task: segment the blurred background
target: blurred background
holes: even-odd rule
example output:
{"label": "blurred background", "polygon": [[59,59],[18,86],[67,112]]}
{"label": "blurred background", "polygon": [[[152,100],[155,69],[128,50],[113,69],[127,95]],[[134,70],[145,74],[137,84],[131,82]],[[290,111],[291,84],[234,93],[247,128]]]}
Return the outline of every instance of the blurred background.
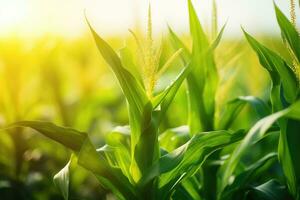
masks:
{"label": "blurred background", "polygon": [[[127,29],[131,29],[141,35],[146,32],[148,0],[71,0],[0,0],[0,127],[21,120],[42,120],[51,121],[64,126],[68,126],[90,133],[96,146],[102,146],[104,135],[118,125],[128,125],[128,120],[125,100],[114,76],[98,52],[85,21],[85,14],[97,32],[114,47],[116,51],[125,46],[136,49],[134,40]],[[230,100],[241,95],[254,95],[267,100],[269,88],[269,79],[266,72],[260,66],[255,55],[250,49],[242,35],[241,26],[265,44],[278,51],[285,57],[288,53],[283,51],[279,29],[276,23],[272,0],[217,0],[218,22],[219,28],[227,21],[224,37],[215,55],[221,79],[217,102],[220,108]],[[51,141],[31,130],[20,128],[0,132],[0,199],[62,199],[51,178],[68,162],[70,152],[58,144]],[[170,56],[174,51],[168,41],[167,25],[171,26],[183,39],[189,47],[190,45],[187,4],[186,0],[151,0],[155,41],[163,43],[163,59]],[[94,177],[86,171],[77,166],[71,176],[71,186],[70,199],[111,199],[112,197],[99,185]],[[162,125],[161,130],[186,124],[187,112],[187,102],[185,92],[185,85],[183,85],[171,106],[168,116]],[[208,35],[211,35],[212,7],[212,0],[193,0],[195,7]],[[235,120],[247,130],[256,120],[246,108],[241,115],[242,120]],[[173,76],[173,71],[181,67],[180,62],[176,62],[158,84],[163,84]],[[277,0],[276,4],[289,16],[289,1]]]}
{"label": "blurred background", "polygon": [[[122,34],[128,34],[128,28],[132,28],[138,26],[145,27],[148,5],[150,1],[153,9],[153,18],[154,30],[159,34],[163,33],[166,28],[167,23],[172,26],[175,30],[184,33],[188,32],[188,17],[186,0],[165,0],[161,1],[155,0],[81,0],[67,0],[63,1],[55,0],[0,0],[0,33],[7,36],[13,34],[29,37],[36,37],[47,34],[56,34],[70,38],[81,36],[87,29],[84,19],[84,10],[97,29],[103,34],[108,36]],[[267,33],[275,35],[278,31],[274,16],[272,0],[238,0],[218,0],[219,24],[224,24],[228,19],[227,36],[232,36],[241,35],[240,27],[241,25],[254,32],[259,33]],[[194,3],[200,17],[204,20],[202,24],[209,25],[210,23],[209,17],[211,13],[211,0],[195,0]],[[289,2],[285,0],[274,0],[287,15],[289,8]]]}

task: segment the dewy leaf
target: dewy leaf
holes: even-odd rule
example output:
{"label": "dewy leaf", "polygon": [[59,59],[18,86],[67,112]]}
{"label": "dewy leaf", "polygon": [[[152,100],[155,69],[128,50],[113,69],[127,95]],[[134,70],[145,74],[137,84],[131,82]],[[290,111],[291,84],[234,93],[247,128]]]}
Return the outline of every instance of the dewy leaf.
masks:
{"label": "dewy leaf", "polygon": [[219,176],[221,179],[219,183],[218,192],[219,198],[225,187],[229,184],[230,178],[235,170],[242,157],[250,147],[260,140],[274,123],[281,118],[285,117],[300,120],[300,101],[293,104],[288,108],[270,115],[262,119],[255,124],[250,130],[245,137],[241,142],[234,150],[227,161],[221,167],[219,171]]}
{"label": "dewy leaf", "polygon": [[60,170],[54,177],[53,180],[57,188],[59,189],[65,200],[68,200],[69,196],[69,190],[70,172],[71,164],[73,161],[73,157],[72,155],[69,161],[65,166],[65,167]]}
{"label": "dewy leaf", "polygon": [[[266,47],[262,45],[247,33],[244,30],[244,33],[249,43],[256,52],[259,58],[260,62],[263,67],[267,69],[270,75],[274,86],[276,86],[280,85],[282,79],[283,92],[286,99],[289,103],[295,102],[294,101],[297,96],[298,88],[297,76],[296,78],[296,76],[291,69],[283,59],[278,55],[277,54]],[[275,104],[281,104],[281,102],[274,102],[275,100],[272,102]],[[281,101],[277,99],[276,101]],[[281,106],[276,106],[279,107]]]}
{"label": "dewy leaf", "polygon": [[280,27],[282,34],[284,38],[288,43],[293,52],[296,57],[298,61],[299,64],[300,60],[300,38],[299,34],[293,25],[289,20],[281,11],[277,6],[278,5],[274,4],[276,13],[277,21]]}

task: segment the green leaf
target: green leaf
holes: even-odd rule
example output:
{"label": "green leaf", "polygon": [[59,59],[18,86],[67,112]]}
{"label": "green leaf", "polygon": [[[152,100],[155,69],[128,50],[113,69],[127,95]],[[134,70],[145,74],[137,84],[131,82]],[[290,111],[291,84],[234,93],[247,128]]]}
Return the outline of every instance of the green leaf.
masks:
{"label": "green leaf", "polygon": [[105,136],[105,140],[107,144],[113,146],[117,146],[121,145],[129,149],[130,147],[130,127],[128,126],[117,126],[109,133]]}
{"label": "green leaf", "polygon": [[300,38],[299,34],[294,26],[289,20],[281,11],[275,3],[274,4],[274,5],[276,13],[277,21],[280,27],[283,37],[284,40],[288,42],[289,46],[297,59],[298,63],[300,62]]}
{"label": "green leaf", "polygon": [[100,180],[105,182],[100,182],[111,190],[118,191],[119,195],[125,197],[132,199],[135,195],[135,192],[127,177],[125,177],[119,169],[115,169],[110,167],[105,158],[99,155],[99,154],[86,133],[77,131],[73,129],[64,127],[60,127],[48,122],[34,121],[22,121],[12,124],[7,128],[20,127],[29,127],[35,130],[49,138],[55,141],[60,143],[66,147],[74,151],[77,157],[78,164],[95,174],[97,177],[101,177]]}
{"label": "green leaf", "polygon": [[131,129],[131,152],[132,160],[130,169],[133,177],[135,181],[138,181],[142,175],[144,169],[148,166],[152,164],[152,162],[158,158],[159,153],[157,128],[154,121],[152,117],[152,113],[153,109],[150,100],[149,100],[145,91],[141,84],[135,79],[133,75],[122,66],[120,59],[110,46],[94,31],[90,25],[89,26],[96,42],[98,48],[100,52],[112,69],[116,76],[119,81],[120,85],[127,100],[129,107],[129,122]]}
{"label": "green leaf", "polygon": [[10,128],[15,127],[29,127],[41,133],[47,137],[57,142],[78,153],[88,136],[87,133],[81,132],[71,128],[65,127],[61,127],[49,122],[37,121],[19,121],[9,126]]}
{"label": "green leaf", "polygon": [[228,129],[246,104],[249,104],[256,112],[260,118],[264,117],[270,114],[270,110],[266,104],[260,99],[256,97],[250,96],[242,96],[241,97],[237,97],[237,98],[232,100],[227,103],[224,110],[220,116],[217,120],[217,126],[216,124],[217,129]]}
{"label": "green leaf", "polygon": [[[217,85],[217,74],[212,55],[205,55],[209,48],[209,44],[206,36],[203,30],[194,8],[190,0],[188,2],[189,14],[190,30],[192,37],[193,41],[193,45],[191,63],[193,67],[193,71],[191,75],[187,78],[188,83],[189,95],[189,122],[192,135],[193,134],[200,131],[207,131],[211,130],[213,125],[211,120],[213,119],[214,109],[214,98]],[[204,98],[209,95],[212,98]]]}
{"label": "green leaf", "polygon": [[[298,95],[299,91],[298,86],[298,82],[296,76],[291,69],[282,58],[270,50],[265,47],[261,45],[252,37],[245,33],[246,36],[249,42],[258,53],[261,63],[265,68],[269,68],[268,70],[272,76],[271,70],[273,70],[273,74],[278,78],[275,89],[273,89],[271,95],[273,107],[274,111],[281,109],[285,104],[281,97],[280,90],[279,82],[281,82],[285,99],[290,103],[294,102]],[[289,189],[295,198],[299,195],[299,191],[297,183],[300,178],[300,171],[297,169],[300,167],[300,163],[297,158],[298,157],[297,153],[299,150],[299,145],[294,142],[300,139],[298,132],[299,127],[299,123],[292,120],[285,121],[281,120],[279,124],[281,130],[279,142],[279,159],[281,163],[285,176],[286,176]],[[286,21],[288,21],[279,10],[280,9],[276,8],[277,15],[279,22],[282,26],[287,25],[286,29],[291,29]],[[292,34],[288,37],[292,37],[293,34],[289,33],[283,33],[283,35]],[[274,85],[274,80],[272,77]]]}
{"label": "green leaf", "polygon": [[183,51],[180,55],[180,56],[182,60],[185,65],[189,63],[191,58],[191,55],[188,49],[180,39],[171,28],[172,27],[168,26],[169,32],[169,37],[172,45],[174,49],[182,49]]}
{"label": "green leaf", "polygon": [[218,85],[218,75],[216,67],[214,60],[213,52],[209,50],[210,45],[201,25],[194,8],[190,0],[188,0],[189,15],[190,31],[192,36],[193,42],[192,55],[191,60],[191,64],[193,68],[191,75],[187,78],[189,94],[189,123],[190,129],[192,134],[196,133],[200,131],[209,131],[213,129],[214,122],[215,104],[215,95]]}
{"label": "green leaf", "polygon": [[103,152],[110,164],[112,166],[120,169],[124,175],[128,178],[131,183],[133,184],[134,182],[131,176],[130,169],[131,160],[130,149],[130,130],[128,126],[117,126],[113,131],[106,135],[106,145],[96,150],[99,152]]}
{"label": "green leaf", "polygon": [[274,52],[269,49],[261,44],[248,34],[244,31],[245,36],[252,47],[256,52],[259,58],[260,62],[263,67],[267,69],[271,77],[274,87],[272,93],[272,102],[276,108],[275,109],[276,112],[282,108],[280,97],[280,95],[273,93],[279,93],[276,91],[282,82],[284,96],[289,103],[292,103],[296,99],[298,91],[298,84],[296,76],[292,70],[282,58]]}
{"label": "green leaf", "polygon": [[97,150],[97,151],[105,156],[111,167],[118,168],[122,171],[122,172],[129,180],[131,184],[134,184],[134,181],[130,173],[130,166],[131,162],[130,149],[125,148],[124,146],[119,144],[119,145],[112,146],[108,145],[105,145]]}
{"label": "green leaf", "polygon": [[154,108],[158,107],[160,104],[160,111],[159,122],[161,121],[165,114],[169,106],[173,100],[179,88],[185,79],[190,73],[192,69],[190,65],[187,65],[181,72],[173,82],[162,92],[156,96],[154,98],[152,102]]}
{"label": "green leaf", "polygon": [[[218,45],[220,41],[225,28],[226,23],[222,28],[220,32],[217,37],[210,46],[208,42],[202,28],[195,11],[190,1],[189,2],[190,24],[193,41],[193,51],[192,56],[188,49],[169,26],[170,39],[173,46],[176,49],[180,48],[183,49],[183,53],[181,54],[181,58],[184,64],[190,63],[190,64],[193,69],[192,73],[187,77],[188,82],[189,94],[189,123],[192,133],[202,130],[208,130],[212,128],[213,124],[212,120],[207,122],[207,119],[213,119],[214,107],[214,97],[217,87],[218,77],[212,54]],[[213,98],[205,98],[208,96],[213,96]],[[205,81],[205,90],[203,83]],[[207,123],[209,127],[205,127]],[[205,76],[207,78],[204,80]]]}
{"label": "green leaf", "polygon": [[287,199],[292,199],[288,193],[285,187],[278,182],[277,180],[273,179],[261,185],[254,187],[247,193],[245,194],[251,199],[270,200],[280,200],[284,199],[289,200]]}
{"label": "green leaf", "polygon": [[209,49],[210,51],[214,51],[218,46],[221,40],[225,29],[227,24],[227,21],[222,27],[220,31],[215,39],[212,43]]}
{"label": "green leaf", "polygon": [[279,158],[282,168],[287,180],[287,184],[290,191],[293,196],[297,199],[300,194],[300,187],[299,183],[300,179],[300,169],[299,152],[300,148],[299,143],[300,139],[299,130],[300,126],[300,122],[295,120],[281,120],[279,123],[281,130],[280,134],[278,150]]}
{"label": "green leaf", "polygon": [[170,199],[174,200],[183,200],[181,199],[188,200],[198,200],[198,198],[195,198],[195,197],[191,195],[190,191],[188,191],[183,187],[180,185],[176,190],[172,196],[173,197]]}
{"label": "green leaf", "polygon": [[[241,131],[234,133],[227,131],[212,131],[214,132],[203,133],[194,135],[188,142],[180,147],[169,153],[163,156],[149,169],[147,174],[143,177],[139,184],[142,185],[146,184],[154,178],[159,176],[159,181],[160,195],[164,196],[169,195],[172,191],[180,182],[182,178],[186,178],[192,176],[201,165],[208,156],[215,151],[235,142],[239,140],[243,135]],[[160,199],[164,199],[163,197]]]}
{"label": "green leaf", "polygon": [[108,64],[109,64],[116,76],[119,81],[121,87],[127,99],[129,104],[133,107],[137,107],[136,108],[141,114],[143,111],[144,107],[148,100],[148,99],[145,92],[143,88],[137,81],[132,74],[128,71],[122,66],[121,61],[117,54],[114,51],[94,30],[91,26],[88,21],[87,22],[95,40],[97,46],[101,54]]}
{"label": "green leaf", "polygon": [[243,155],[256,143],[265,135],[268,130],[275,122],[281,118],[291,118],[295,119],[300,120],[300,101],[293,104],[288,108],[270,115],[258,121],[250,130],[245,137],[241,142],[234,150],[227,161],[221,167],[219,171],[219,177],[221,177],[219,184],[218,191],[219,197],[225,188],[230,182],[230,178],[235,170]]}
{"label": "green leaf", "polygon": [[[193,44],[193,53],[192,55],[184,44],[169,26],[170,39],[173,47],[176,49],[180,48],[184,49],[181,55],[182,62],[186,64],[191,61],[190,65],[192,66],[193,70],[191,74],[187,77],[189,90],[189,123],[193,133],[203,129],[206,125],[213,122],[206,122],[206,118],[212,119],[212,117],[206,116],[205,105],[202,103],[205,101],[211,101],[210,108],[214,111],[214,98],[205,98],[205,96],[212,95],[214,96],[217,85],[216,86],[217,80],[216,68],[213,61],[212,54],[219,44],[225,28],[226,23],[222,28],[217,37],[209,47],[209,45],[200,23],[198,19],[191,3],[189,1],[191,32],[195,33],[194,34],[193,39],[194,46]],[[208,77],[206,87],[207,92],[203,92],[203,85],[202,80],[204,77]],[[202,45],[198,45],[199,41],[203,39]],[[204,68],[207,68],[207,74],[204,73]],[[204,128],[205,129],[211,129],[209,128]],[[203,93],[207,95],[201,94]]]}
{"label": "green leaf", "polygon": [[[174,49],[182,49],[183,51],[180,55],[180,56],[182,60],[185,64],[189,63],[191,58],[191,55],[188,49],[180,39],[175,33],[170,26],[168,26],[169,32],[169,37],[172,45]],[[206,54],[213,52],[218,46],[219,45],[225,29],[227,23],[225,23],[221,29],[217,36],[210,46],[208,50],[207,49]]]}
{"label": "green leaf", "polygon": [[174,192],[173,196],[172,194],[172,199],[177,200],[185,199],[196,200],[201,200],[203,199],[199,193],[199,189],[201,186],[196,176],[193,176],[181,182],[181,185],[178,186]]}
{"label": "green leaf", "polygon": [[160,147],[163,148],[169,152],[177,148],[187,142],[190,137],[189,136],[189,130],[187,126],[182,126],[180,127],[169,129],[162,133],[159,137]]}
{"label": "green leaf", "polygon": [[234,181],[231,185],[227,186],[222,194],[221,199],[224,200],[230,200],[235,198],[233,198],[239,191],[242,193],[246,192],[244,191],[248,186],[252,184],[252,181],[256,179],[260,176],[267,170],[269,169],[270,165],[274,163],[277,159],[277,154],[275,153],[270,153],[268,154],[245,169],[242,173],[237,175]]}
{"label": "green leaf", "polygon": [[70,170],[72,163],[74,159],[72,155],[69,161],[65,166],[64,168],[63,168],[55,175],[53,179],[54,183],[58,189],[59,189],[65,200],[68,200],[69,196],[69,188],[70,174]]}
{"label": "green leaf", "polygon": [[120,54],[120,57],[122,65],[125,68],[132,74],[134,75],[134,76],[142,86],[144,89],[144,84],[142,76],[140,71],[134,62],[133,55],[127,45],[119,50]]}
{"label": "green leaf", "polygon": [[161,160],[161,166],[163,174],[160,175],[159,180],[160,194],[164,196],[170,194],[175,187],[183,180],[193,175],[201,166],[208,157],[214,152],[238,141],[242,138],[244,134],[243,131],[232,132],[226,131],[214,131],[201,134],[196,134],[186,145],[184,149],[178,148],[179,151],[174,150],[175,154],[172,152],[168,155],[163,156]]}

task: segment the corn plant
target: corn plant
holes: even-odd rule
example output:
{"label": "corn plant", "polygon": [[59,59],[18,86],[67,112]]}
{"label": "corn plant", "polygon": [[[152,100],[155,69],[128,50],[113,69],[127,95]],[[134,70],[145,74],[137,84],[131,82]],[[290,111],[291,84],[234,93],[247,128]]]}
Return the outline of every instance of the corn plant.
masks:
{"label": "corn plant", "polygon": [[[127,126],[118,126],[105,136],[105,145],[98,147],[93,143],[89,133],[43,121],[19,121],[10,125],[5,129],[30,127],[74,152],[66,166],[54,176],[54,182],[65,199],[69,198],[70,175],[77,164],[94,174],[100,183],[119,199],[172,199],[176,200],[185,199],[227,200],[236,199],[294,199],[299,200],[300,166],[297,156],[298,151],[300,111],[299,88],[300,38],[295,26],[294,1],[291,1],[291,23],[275,5],[275,9],[278,23],[281,29],[283,40],[290,55],[290,59],[284,59],[276,53],[264,46],[244,31],[247,40],[258,56],[261,64],[268,71],[271,78],[270,106],[259,98],[251,96],[232,96],[232,100],[225,103],[225,107],[220,107],[216,102],[217,93],[220,88],[218,68],[215,61],[215,51],[220,42],[225,26],[218,33],[217,18],[217,4],[213,0],[213,20],[211,39],[206,34],[190,0],[188,0],[189,23],[192,42],[192,48],[187,47],[169,26],[169,37],[174,49],[173,55],[162,63],[162,47],[155,49],[152,31],[151,8],[148,13],[148,27],[146,38],[142,41],[140,36],[131,31],[137,46],[136,61],[127,45],[117,53],[86,21],[100,53],[114,74],[126,100],[129,122]],[[177,92],[186,79],[187,84],[188,108],[189,119],[186,126],[168,129],[162,133],[159,127],[166,118],[166,113]],[[260,119],[251,127],[238,127],[237,131],[232,125],[246,104],[250,105]],[[160,90],[156,87],[160,78],[177,58],[181,59],[182,70],[166,88]],[[60,109],[64,126],[74,125],[64,116],[66,109],[62,103]],[[260,147],[262,152],[255,155],[251,151],[253,147]],[[54,79],[52,86],[55,90],[59,85]],[[57,94],[57,103],[61,104],[61,94]],[[266,142],[272,143],[272,147],[263,146]],[[282,181],[281,172],[285,177]],[[274,173],[273,168],[278,169]]]}
{"label": "corn plant", "polygon": [[[129,120],[129,127],[122,127],[115,130],[107,136],[107,144],[97,150],[92,143],[87,133],[81,132],[70,128],[60,127],[49,122],[33,121],[23,121],[17,122],[10,127],[20,126],[32,128],[72,150],[76,156],[78,164],[90,171],[98,178],[101,184],[108,188],[120,199],[169,199],[183,179],[192,176],[209,154],[215,151],[239,140],[242,135],[241,131],[234,132],[225,130],[212,132],[209,134],[200,133],[195,135],[188,141],[178,148],[170,152],[165,151],[160,148],[158,138],[159,130],[159,126],[165,115],[166,111],[173,99],[179,87],[192,69],[192,65],[187,64],[173,82],[163,91],[154,94],[153,90],[157,74],[161,74],[171,61],[167,61],[164,66],[159,69],[152,47],[151,13],[149,9],[149,16],[147,46],[144,53],[141,49],[141,54],[145,54],[144,59],[144,63],[146,66],[146,79],[135,73],[130,72],[126,67],[128,67],[109,45],[89,26],[98,48],[103,57],[110,66],[115,75],[126,98],[128,106]],[[70,166],[74,160],[72,157],[70,161],[55,177],[55,181],[61,190],[65,198],[68,199],[68,179]],[[179,54],[177,51],[174,56]],[[155,53],[159,55],[159,51]]]}
{"label": "corn plant", "polygon": [[[259,117],[263,117],[269,114],[269,108],[263,101],[256,97],[249,96],[232,98],[232,100],[223,108],[218,107],[215,100],[217,91],[219,88],[219,78],[218,71],[214,57],[214,52],[220,41],[225,28],[225,24],[217,35],[217,25],[216,2],[213,0],[213,15],[212,36],[215,37],[211,43],[208,37],[204,30],[192,4],[190,0],[188,1],[189,17],[190,31],[193,42],[191,51],[184,44],[170,27],[170,38],[172,43],[175,48],[182,48],[183,52],[181,56],[183,63],[190,63],[193,69],[191,73],[187,77],[189,108],[189,118],[188,122],[190,138],[196,133],[207,131],[226,130],[230,128],[235,119],[239,114],[245,105],[248,104],[256,111]],[[219,164],[210,164],[213,163],[219,163],[221,155],[217,155],[221,152],[216,152],[206,161],[199,172],[198,171],[201,180],[198,180],[198,184],[192,184],[196,188],[202,188],[198,192],[207,199],[216,199],[217,175],[217,171],[220,166]],[[186,189],[191,189],[189,185]],[[219,111],[220,115],[215,111]]]}
{"label": "corn plant", "polygon": [[[225,163],[220,170],[219,199],[233,199],[232,192],[242,185],[232,185],[230,179],[242,158],[250,147],[255,144],[269,133],[270,126],[275,123],[275,131],[279,132],[278,145],[278,157],[285,179],[286,184],[280,183],[276,177],[261,185],[253,189],[260,189],[265,199],[293,199],[287,193],[283,191],[284,185],[286,185],[290,194],[295,199],[299,199],[299,163],[297,154],[299,151],[299,117],[299,64],[300,38],[298,32],[293,24],[294,18],[292,13],[291,23],[275,4],[276,17],[281,30],[282,39],[290,53],[291,58],[290,62],[282,58],[280,55],[261,44],[245,31],[245,36],[251,46],[256,53],[262,66],[268,71],[271,79],[271,88],[270,97],[273,114],[262,119],[250,130],[239,146],[236,147],[230,157]],[[227,186],[227,192],[223,192],[224,190]]]}

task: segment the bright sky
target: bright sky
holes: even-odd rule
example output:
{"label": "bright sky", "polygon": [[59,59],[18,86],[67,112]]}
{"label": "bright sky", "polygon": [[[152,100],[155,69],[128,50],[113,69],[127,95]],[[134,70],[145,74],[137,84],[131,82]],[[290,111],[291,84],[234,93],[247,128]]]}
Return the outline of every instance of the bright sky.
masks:
{"label": "bright sky", "polygon": [[[86,10],[87,15],[94,27],[102,34],[115,34],[127,32],[128,28],[133,28],[136,23],[137,16],[143,26],[146,24],[148,4],[150,0],[0,0],[0,35],[16,32],[23,35],[40,35],[51,32],[68,36],[75,36],[87,30],[84,18],[84,10]],[[273,0],[217,0],[220,20],[219,21],[222,25],[228,18],[227,35],[240,35],[240,25],[250,32],[263,32],[278,33],[278,29],[276,23],[273,8]],[[156,32],[161,32],[165,30],[167,23],[171,25],[177,32],[188,32],[188,19],[187,4],[186,0],[151,0],[153,16],[153,25]],[[210,21],[211,0],[193,0],[194,4],[204,25],[208,25]],[[277,3],[284,12],[288,15],[289,0],[276,0]]]}

